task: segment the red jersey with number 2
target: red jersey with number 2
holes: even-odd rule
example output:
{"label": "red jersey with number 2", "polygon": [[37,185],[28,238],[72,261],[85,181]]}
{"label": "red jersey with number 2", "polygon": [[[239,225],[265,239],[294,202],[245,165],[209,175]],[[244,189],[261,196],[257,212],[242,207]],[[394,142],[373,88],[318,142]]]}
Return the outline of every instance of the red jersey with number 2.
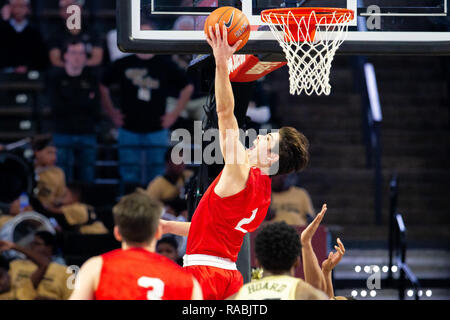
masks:
{"label": "red jersey with number 2", "polygon": [[193,285],[193,276],[172,261],[161,255],[147,251],[141,248],[132,248],[126,250],[118,249],[102,255],[103,263],[98,286],[95,295],[95,300],[190,300],[192,297]]}
{"label": "red jersey with number 2", "polygon": [[255,231],[265,218],[271,201],[271,180],[269,176],[262,174],[260,169],[256,168],[251,168],[245,189],[238,193],[230,197],[222,198],[215,193],[214,189],[218,182],[222,173],[217,177],[204,194],[192,218],[187,244],[186,254],[190,255],[195,254],[204,254],[229,259],[235,263],[246,233]]}

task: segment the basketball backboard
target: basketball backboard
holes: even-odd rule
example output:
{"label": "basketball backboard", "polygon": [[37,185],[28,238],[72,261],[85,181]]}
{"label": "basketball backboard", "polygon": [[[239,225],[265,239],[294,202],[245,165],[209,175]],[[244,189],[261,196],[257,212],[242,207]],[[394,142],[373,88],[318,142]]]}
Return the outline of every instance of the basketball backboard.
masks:
{"label": "basketball backboard", "polygon": [[[325,0],[282,1],[278,0],[117,0],[118,18],[119,47],[124,51],[131,52],[166,53],[209,53],[210,49],[205,40],[203,25],[208,14],[220,6],[234,6],[242,10],[250,20],[252,31],[249,42],[240,52],[253,54],[262,53],[279,54],[281,50],[273,35],[261,20],[260,14],[263,9],[276,8],[287,5],[289,7],[296,6],[349,8],[357,14],[351,23],[346,41],[337,54],[422,54],[437,55],[450,54],[450,35],[448,11],[448,0]],[[153,21],[153,30],[149,30],[145,25],[148,20]]]}

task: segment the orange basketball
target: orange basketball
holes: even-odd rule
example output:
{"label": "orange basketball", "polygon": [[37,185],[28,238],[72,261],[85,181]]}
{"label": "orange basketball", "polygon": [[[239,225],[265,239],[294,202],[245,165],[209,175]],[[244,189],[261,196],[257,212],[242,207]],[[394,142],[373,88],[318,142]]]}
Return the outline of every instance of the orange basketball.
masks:
{"label": "orange basketball", "polygon": [[227,38],[230,45],[234,45],[238,40],[242,40],[242,44],[238,47],[237,51],[241,49],[247,42],[249,38],[250,34],[250,24],[248,18],[244,15],[242,11],[236,8],[228,6],[224,6],[219,8],[212,12],[206,20],[204,27],[204,31],[209,39],[209,26],[213,27],[213,32],[215,32],[215,24],[219,23],[221,35],[223,28],[223,22],[226,25],[228,32]]}

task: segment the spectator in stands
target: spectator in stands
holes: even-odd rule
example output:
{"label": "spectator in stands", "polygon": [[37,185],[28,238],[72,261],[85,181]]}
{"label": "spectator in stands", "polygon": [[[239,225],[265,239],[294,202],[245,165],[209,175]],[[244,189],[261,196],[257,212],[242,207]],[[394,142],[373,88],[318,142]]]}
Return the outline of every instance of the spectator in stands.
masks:
{"label": "spectator in stands", "polygon": [[157,253],[162,255],[173,261],[181,266],[182,266],[182,260],[179,255],[178,252],[178,244],[176,240],[173,236],[169,235],[165,236],[158,241],[156,245],[156,251]]}
{"label": "spectator in stands", "polygon": [[67,23],[66,23],[70,15],[67,10],[71,5],[76,5],[83,9],[83,3],[78,0],[59,0],[59,6],[61,22],[61,26],[55,29],[56,30],[50,37],[48,41],[50,50],[49,53],[50,60],[53,66],[58,67],[65,67],[64,47],[66,43],[72,39],[77,39],[76,41],[83,43],[86,49],[87,56],[86,65],[92,67],[100,66],[103,60],[103,46],[102,39],[96,31],[88,27],[85,21],[83,21],[80,29],[68,29]]}
{"label": "spectator in stands", "polygon": [[66,190],[64,198],[63,198],[60,206],[48,208],[52,215],[51,215],[65,231],[69,231],[78,232],[82,234],[108,234],[108,229],[104,226],[103,222],[98,219],[93,207],[89,205],[82,203],[82,192],[81,188],[75,185],[69,185]]}
{"label": "spectator in stands", "polygon": [[[300,262],[300,252],[301,246],[299,237],[296,230],[292,227],[283,222],[269,224],[262,228],[256,237],[255,242],[255,253],[258,262],[263,269],[263,278],[244,285],[238,293],[228,298],[236,300],[262,300],[269,299],[292,300],[327,300],[328,298],[325,293],[315,288],[306,282],[299,278],[294,277],[296,267]],[[278,288],[278,290],[273,290],[273,288]]]}
{"label": "spectator in stands", "polygon": [[294,185],[288,181],[288,178],[292,178],[293,176],[286,175],[272,176],[272,198],[271,207],[275,212],[275,217],[273,221],[285,221],[287,224],[292,225],[305,226],[312,217],[314,217],[314,210],[311,199],[307,191]]}
{"label": "spectator in stands", "polygon": [[79,170],[79,180],[86,182],[94,181],[97,144],[96,133],[96,126],[100,117],[99,95],[98,91],[99,81],[96,73],[92,68],[86,67],[86,48],[84,43],[78,40],[68,41],[63,50],[64,56],[64,68],[54,68],[48,75],[48,89],[54,124],[54,141],[58,149],[58,163],[63,168],[68,181],[74,181],[74,164]]}
{"label": "spectator in stands", "polygon": [[323,261],[321,268],[312,246],[312,239],[324,216],[327,210],[326,204],[324,204],[320,213],[318,213],[314,220],[304,229],[301,235],[302,257],[305,280],[314,287],[324,291],[331,299],[335,299],[332,281],[332,271],[341,260],[345,253],[345,249],[343,244],[339,238],[337,240],[338,246],[335,245],[336,252],[331,252],[326,260]]}
{"label": "spectator in stands", "polygon": [[30,24],[29,20],[27,19],[31,12],[30,5],[30,0],[9,0],[9,14],[5,14],[6,21],[0,20],[0,33],[2,36],[2,41],[3,45],[0,51],[0,68],[7,72],[20,73],[25,73],[31,70],[44,70],[48,65],[47,48],[39,30]]}
{"label": "spectator in stands", "polygon": [[20,199],[19,198],[9,204],[1,204],[0,202],[0,230],[3,226],[3,225],[13,218],[21,213],[20,203]]}
{"label": "spectator in stands", "polygon": [[[129,183],[140,183],[145,186],[158,175],[164,174],[164,156],[168,147],[168,130],[175,122],[184,109],[192,94],[194,88],[188,81],[185,73],[176,66],[168,57],[149,54],[138,54],[117,60],[106,71],[102,78],[101,88],[102,104],[106,113],[111,119],[116,127],[120,128],[118,137],[119,149],[119,158],[122,163],[120,170],[123,181]],[[120,110],[115,108],[111,98],[110,87],[114,84],[120,84]],[[165,114],[167,97],[176,92],[180,94],[175,110]],[[139,164],[144,153],[146,157],[146,172],[141,172]],[[152,29],[151,24],[143,25],[143,29]]]}
{"label": "spectator in stands", "polygon": [[185,169],[184,163],[179,164],[175,164],[172,159],[172,147],[165,153],[165,171],[163,175],[158,176],[150,182],[147,188],[147,193],[153,198],[165,203],[185,197],[185,185],[192,176],[193,172]]}
{"label": "spectator in stands", "polygon": [[56,166],[57,156],[57,150],[53,143],[52,135],[41,135],[43,136],[38,136],[33,139],[32,146],[34,154],[34,165],[35,173],[39,178],[37,182],[38,198],[42,205],[47,208],[57,207],[61,204],[66,192],[66,181],[64,171],[60,168]]}
{"label": "spectator in stands", "polygon": [[[75,185],[67,186],[64,173],[59,167],[55,166],[57,149],[53,145],[51,136],[44,135],[33,139],[33,147],[35,158],[35,173],[40,177],[37,183],[38,199],[47,212],[41,212],[49,216],[55,218],[64,230],[78,231],[84,234],[103,234],[109,232],[102,222],[97,219],[94,208],[81,202],[82,198],[82,189]],[[39,208],[35,209],[40,212]]]}
{"label": "spectator in stands", "polygon": [[66,267],[50,261],[56,248],[56,241],[54,236],[48,232],[42,231],[36,233],[33,240],[28,248],[22,248],[16,244],[4,241],[0,241],[0,251],[15,250],[25,254],[28,260],[15,260],[10,263],[9,268],[9,272],[11,279],[11,287],[13,291],[18,299],[30,300],[34,299],[39,300],[64,300],[68,299],[72,291],[67,285],[70,274],[66,273]]}
{"label": "spectator in stands", "polygon": [[[122,243],[122,248],[90,259],[82,266],[77,278],[77,284],[71,300],[144,300],[148,299],[163,300],[179,300],[202,299],[202,291],[197,281],[185,270],[167,258],[155,253],[157,240],[162,236],[159,220],[162,210],[161,204],[147,195],[142,189],[122,198],[113,210],[115,224],[114,233],[116,239]],[[155,277],[158,284],[164,283],[164,290],[153,290],[149,288],[155,286]]]}

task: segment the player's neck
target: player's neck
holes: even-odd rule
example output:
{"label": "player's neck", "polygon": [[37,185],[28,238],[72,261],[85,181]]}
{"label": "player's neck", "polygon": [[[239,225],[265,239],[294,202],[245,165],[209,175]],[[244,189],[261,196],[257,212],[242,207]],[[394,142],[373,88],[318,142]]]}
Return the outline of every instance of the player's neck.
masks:
{"label": "player's neck", "polygon": [[291,271],[287,271],[283,273],[273,273],[267,270],[264,270],[264,277],[277,276],[294,276],[293,272],[290,270]]}
{"label": "player's neck", "polygon": [[140,248],[150,252],[155,252],[156,250],[156,240],[152,240],[152,242],[151,243],[146,245],[140,244],[128,243],[122,242],[122,249],[125,250],[131,249],[134,248]]}
{"label": "player's neck", "polygon": [[249,162],[250,168],[257,168],[262,171],[260,172],[266,175],[270,175],[270,168],[264,167],[260,167],[257,162],[254,162],[250,160],[250,156],[249,158]]}

